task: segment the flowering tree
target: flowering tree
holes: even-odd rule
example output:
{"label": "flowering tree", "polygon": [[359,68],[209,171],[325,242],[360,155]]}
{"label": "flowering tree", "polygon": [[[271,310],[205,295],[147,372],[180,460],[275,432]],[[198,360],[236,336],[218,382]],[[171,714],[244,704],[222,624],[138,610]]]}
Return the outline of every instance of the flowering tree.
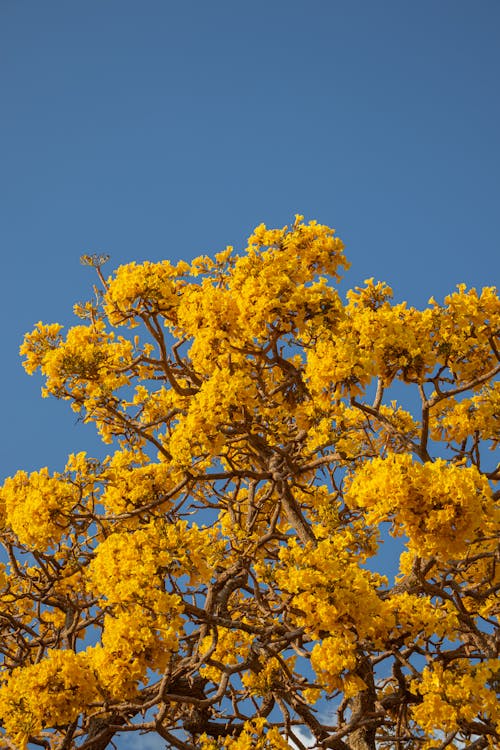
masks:
{"label": "flowering tree", "polygon": [[[39,323],[20,348],[29,374],[39,369],[45,378],[44,394],[67,400],[84,422],[92,422],[113,452],[103,461],[71,454],[63,473],[18,471],[0,490],[1,540],[5,553],[0,575],[2,673],[0,707],[3,741],[11,748],[103,749],[120,733],[155,733],[170,747],[182,750],[319,748],[339,750],[470,748],[500,747],[500,649],[499,470],[488,451],[498,444],[500,404],[500,301],[494,288],[459,290],[423,311],[391,302],[391,289],[370,279],[342,300],[334,284],[347,266],[341,242],[330,228],[297,217],[293,227],[271,230],[259,225],[241,256],[228,248],[211,259],[123,265],[106,281],[101,268],[104,257],[83,257],[99,273],[98,301],[74,307],[81,322],[63,335],[61,325]],[[384,577],[378,549],[389,534],[400,538],[401,554],[396,581]]]}

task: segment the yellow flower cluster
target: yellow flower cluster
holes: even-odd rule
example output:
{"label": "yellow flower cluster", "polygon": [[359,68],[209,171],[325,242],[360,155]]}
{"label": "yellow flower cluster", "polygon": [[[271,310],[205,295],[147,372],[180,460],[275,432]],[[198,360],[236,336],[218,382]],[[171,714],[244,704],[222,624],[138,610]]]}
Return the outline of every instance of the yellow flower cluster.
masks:
{"label": "yellow flower cluster", "polygon": [[346,698],[352,697],[367,687],[361,678],[353,674],[356,664],[357,638],[355,633],[347,629],[341,633],[337,632],[324,638],[321,642],[316,644],[311,653],[311,664],[317,675],[319,682],[325,687],[328,692],[342,691]]}
{"label": "yellow flower cluster", "polygon": [[262,718],[245,721],[241,732],[235,737],[230,736],[218,741],[205,734],[201,735],[199,741],[200,750],[289,750],[290,745],[276,727],[266,727],[266,720]]}
{"label": "yellow flower cluster", "polygon": [[433,440],[443,440],[460,444],[471,436],[475,435],[482,441],[491,441],[490,449],[495,450],[500,442],[500,426],[499,422],[500,406],[500,382],[497,381],[482,389],[477,395],[457,401],[443,401],[433,412],[431,425]]}
{"label": "yellow flower cluster", "polygon": [[177,425],[168,445],[173,461],[181,466],[191,466],[193,457],[208,453],[214,456],[220,455],[226,441],[225,433],[230,429],[232,421],[246,409],[252,409],[257,397],[255,386],[250,377],[242,371],[236,371],[228,382],[225,371],[216,370],[209,379],[204,382],[191,400],[185,414],[179,417]]}
{"label": "yellow flower cluster", "polygon": [[424,557],[435,556],[446,559],[460,556],[479,538],[494,534],[499,522],[499,509],[495,507],[490,486],[487,480],[475,466],[457,466],[440,459],[432,463],[421,464],[408,455],[391,454],[385,458],[376,458],[366,463],[353,475],[345,494],[345,500],[348,505],[365,509],[367,523],[374,524],[393,519],[395,534],[406,534],[409,539],[409,550]]}
{"label": "yellow flower cluster", "polygon": [[4,520],[15,533],[20,543],[32,549],[44,550],[48,547],[58,543],[71,526],[71,512],[81,499],[78,487],[70,483],[61,475],[50,476],[47,467],[29,475],[21,470],[13,478],[7,478],[0,492],[0,501],[4,509]]}
{"label": "yellow flower cluster", "polygon": [[81,711],[91,706],[99,697],[98,683],[85,653],[77,654],[70,650],[51,650],[43,661],[15,669],[4,684],[0,688],[0,712],[5,730],[19,750],[26,750],[30,736],[36,736],[45,727],[63,725],[76,719]]}
{"label": "yellow flower cluster", "polygon": [[459,382],[468,382],[474,380],[479,375],[487,372],[498,363],[494,347],[490,344],[498,335],[500,327],[500,299],[495,287],[484,287],[479,295],[475,288],[467,290],[465,284],[459,284],[458,291],[445,298],[445,306],[441,308],[431,299],[439,321],[437,329],[434,335],[440,354],[440,361],[447,364]]}
{"label": "yellow flower cluster", "polygon": [[174,572],[176,576],[188,575],[193,582],[210,578],[218,554],[218,545],[214,543],[214,532],[187,525],[187,521],[179,521],[173,525],[161,519],[150,522],[142,528],[132,531],[116,531],[99,544],[96,555],[88,569],[88,579],[90,588],[109,603],[117,605],[132,602],[140,602],[159,614],[180,611],[179,597],[162,592],[162,582],[166,571]]}
{"label": "yellow flower cluster", "polygon": [[435,635],[439,638],[453,638],[458,630],[459,622],[455,607],[447,600],[441,603],[432,600],[430,596],[417,595],[406,592],[401,592],[391,596],[386,602],[388,612],[393,614],[396,625],[394,636],[398,631],[406,634],[411,633],[414,642],[419,643],[424,638],[430,638]]}
{"label": "yellow flower cluster", "polygon": [[109,280],[106,298],[105,311],[110,322],[114,325],[120,325],[126,322],[132,327],[139,324],[137,320],[143,313],[158,312],[171,321],[180,300],[180,294],[182,287],[180,280],[189,268],[187,263],[181,262],[175,267],[168,260],[160,263],[152,263],[147,261],[142,264],[131,263],[120,267],[117,271],[114,278]]}
{"label": "yellow flower cluster", "polygon": [[[152,463],[148,457],[138,451],[129,451],[125,450],[116,452],[105,464],[100,478],[105,484],[105,488],[101,498],[102,503],[106,511],[112,515],[129,514],[142,509],[141,518],[144,518],[145,509],[151,505],[156,513],[164,513],[173,505],[169,500],[162,501],[177,482],[178,477],[173,474],[171,466],[165,463]],[[143,522],[135,516],[131,518],[129,525],[133,527]]]}
{"label": "yellow flower cluster", "polygon": [[148,683],[147,669],[160,673],[166,668],[172,656],[178,649],[178,637],[182,629],[182,620],[176,613],[175,604],[179,610],[178,601],[166,600],[164,596],[161,602],[170,608],[160,615],[153,613],[143,606],[130,604],[128,609],[105,616],[102,643],[87,649],[86,656],[99,681],[100,690],[109,700],[120,701],[132,698],[137,692],[139,682]]}
{"label": "yellow flower cluster", "polygon": [[217,637],[216,641],[212,636],[207,636],[200,642],[200,654],[208,663],[200,669],[200,674],[207,679],[211,680],[217,684],[221,677],[221,669],[214,663],[216,662],[225,666],[230,666],[247,659],[254,637],[250,634],[241,630],[230,630],[227,628],[222,627],[217,630]]}
{"label": "yellow flower cluster", "polygon": [[435,366],[437,361],[431,334],[434,321],[433,311],[427,310],[421,312],[413,308],[407,308],[406,303],[391,305],[388,299],[392,291],[381,284],[374,284],[372,279],[367,279],[364,288],[348,294],[349,301],[335,325],[321,328],[315,334],[314,344],[308,349],[306,375],[311,391],[327,409],[332,396],[350,395],[355,396],[363,393],[366,387],[375,376],[379,376],[384,385],[389,386],[397,375],[407,382],[422,382]]}
{"label": "yellow flower cluster", "polygon": [[311,391],[326,408],[333,395],[361,394],[373,377],[378,376],[386,387],[397,377],[408,383],[423,383],[438,366],[449,367],[458,384],[467,382],[489,371],[495,364],[495,354],[490,343],[500,328],[500,304],[494,288],[485,288],[479,296],[474,288],[468,292],[462,284],[458,292],[446,298],[446,306],[440,307],[432,300],[434,307],[421,311],[407,307],[406,303],[390,305],[391,289],[380,283],[376,284],[369,278],[364,287],[348,293],[348,303],[334,325],[316,328],[314,343],[309,349],[306,372]]}
{"label": "yellow flower cluster", "polygon": [[43,366],[45,355],[49,354],[61,344],[63,339],[60,333],[64,327],[59,324],[52,324],[46,325],[39,321],[32,332],[26,334],[23,343],[20,348],[20,354],[25,357],[23,364],[25,369],[29,374],[33,374],[36,370]]}
{"label": "yellow flower cluster", "polygon": [[[103,395],[130,383],[129,377],[124,373],[132,358],[132,343],[121,336],[116,340],[113,332],[106,332],[104,321],[98,320],[90,326],[84,325],[74,327],[69,330],[65,341],[51,332],[54,326],[43,326],[39,323],[35,333],[27,336],[20,350],[26,356],[25,369],[31,373],[38,367],[46,378],[46,384],[42,394],[70,398],[70,393],[74,403],[80,409],[83,402],[98,399]],[[45,337],[45,346],[39,346],[39,340]]]}
{"label": "yellow flower cluster", "polygon": [[242,675],[242,682],[249,690],[252,695],[263,697],[276,690],[278,691],[286,689],[284,682],[287,673],[292,674],[295,662],[295,657],[279,660],[275,657],[271,657],[259,665],[258,669],[250,670],[246,672]]}
{"label": "yellow flower cluster", "polygon": [[[384,604],[377,592],[387,579],[363,569],[349,550],[349,534],[344,532],[318,542],[314,549],[302,548],[293,541],[279,553],[283,565],[275,573],[276,583],[286,596],[293,594],[291,621],[302,627],[316,640],[322,639],[312,650],[311,662],[322,684],[330,690],[337,689],[343,684],[340,677],[343,672],[352,670],[356,664],[355,652],[360,642],[366,641],[381,647],[388,633],[396,625],[392,610]],[[360,682],[350,675],[343,689],[361,688]]]}
{"label": "yellow flower cluster", "polygon": [[429,738],[422,746],[426,750],[436,747],[436,742],[443,732],[447,733],[456,731],[467,722],[473,723],[478,715],[488,716],[497,732],[500,732],[500,705],[498,701],[498,694],[491,682],[497,680],[500,673],[500,659],[489,659],[476,665],[467,662],[455,663],[447,669],[440,662],[424,668],[421,678],[412,682],[412,691],[421,696],[423,700],[412,708],[412,717],[422,728]]}
{"label": "yellow flower cluster", "polygon": [[112,613],[105,618],[102,644],[95,647],[91,654],[92,662],[106,691],[116,699],[121,695],[130,696],[136,690],[138,681],[145,679],[147,669],[163,670],[171,655],[179,649],[179,639],[183,634],[182,614],[184,607],[179,595],[164,590],[165,575],[183,576],[188,575],[192,583],[210,579],[217,553],[217,544],[212,544],[213,532],[203,531],[194,526],[189,529],[186,522],[170,524],[160,519],[133,531],[115,531],[100,544],[87,572],[87,584],[91,591],[101,597]]}

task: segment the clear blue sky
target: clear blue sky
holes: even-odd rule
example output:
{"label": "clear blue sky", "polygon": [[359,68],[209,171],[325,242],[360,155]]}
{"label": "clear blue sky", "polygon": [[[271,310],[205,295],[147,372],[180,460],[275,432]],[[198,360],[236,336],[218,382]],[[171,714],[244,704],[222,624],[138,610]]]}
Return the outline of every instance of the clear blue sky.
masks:
{"label": "clear blue sky", "polygon": [[20,468],[62,468],[68,452],[83,449],[103,455],[91,428],[79,426],[67,405],[39,398],[40,380],[24,375],[17,352],[23,335],[36,321],[72,323],[72,303],[87,298],[94,279],[78,258],[88,248],[110,252],[114,266],[133,260],[189,257],[243,243],[255,224],[284,225],[298,212],[337,228],[353,264],[347,279],[352,286],[373,275],[393,285],[397,298],[423,306],[430,295],[441,297],[461,281],[480,287],[498,282],[500,198],[500,3],[496,0],[303,0],[201,1],[131,0],[0,0],[1,149],[2,359],[0,398],[3,421],[0,478]]}

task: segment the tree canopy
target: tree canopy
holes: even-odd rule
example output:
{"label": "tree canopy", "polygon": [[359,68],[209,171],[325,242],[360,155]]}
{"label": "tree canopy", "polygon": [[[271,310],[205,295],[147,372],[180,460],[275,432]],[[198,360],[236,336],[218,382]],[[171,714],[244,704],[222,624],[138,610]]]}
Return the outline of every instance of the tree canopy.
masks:
{"label": "tree canopy", "polygon": [[[500,747],[500,651],[499,466],[495,464],[500,418],[500,300],[494,287],[477,291],[461,285],[440,304],[432,298],[425,310],[392,302],[391,288],[371,278],[342,297],[337,289],[341,271],[348,268],[341,241],[330,228],[297,216],[293,225],[276,230],[258,226],[240,255],[230,247],[211,258],[122,265],[106,279],[101,256],[83,256],[99,275],[94,300],[74,306],[79,322],[64,333],[61,325],[38,323],[21,346],[26,371],[44,375],[43,395],[67,400],[83,422],[92,422],[111,453],[100,461],[83,453],[71,454],[62,472],[19,471],[0,488],[1,542],[4,552],[0,575],[1,653],[0,718],[5,746],[23,749],[30,743],[55,750],[103,750],[119,735],[158,733],[167,748],[182,750],[283,750],[290,747],[341,750],[416,750]],[[384,576],[384,546],[390,539],[398,557],[396,578]]]}

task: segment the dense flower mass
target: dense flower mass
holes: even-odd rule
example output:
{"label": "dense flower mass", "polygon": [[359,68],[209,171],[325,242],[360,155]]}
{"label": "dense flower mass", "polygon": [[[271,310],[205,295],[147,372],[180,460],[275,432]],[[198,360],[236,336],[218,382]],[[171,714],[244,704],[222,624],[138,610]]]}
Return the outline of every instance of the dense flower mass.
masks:
{"label": "dense flower mass", "polygon": [[26,370],[44,375],[43,395],[67,400],[83,421],[94,424],[110,454],[98,460],[81,453],[71,455],[61,473],[19,471],[0,487],[0,532],[4,555],[0,570],[0,734],[9,748],[45,747],[49,750],[104,750],[121,734],[157,733],[167,748],[182,750],[284,750],[289,747],[343,750],[425,750],[500,747],[500,495],[495,451],[500,439],[500,300],[495,289],[469,290],[462,284],[440,304],[432,298],[424,311],[392,302],[392,289],[371,278],[342,298],[335,284],[349,265],[333,229],[299,217],[282,230],[258,226],[240,255],[231,247],[191,262],[127,263],[105,279],[101,260],[83,259],[96,270],[102,287],[96,301],[75,305],[78,323],[65,332],[61,325],[38,323],[20,348]]}

